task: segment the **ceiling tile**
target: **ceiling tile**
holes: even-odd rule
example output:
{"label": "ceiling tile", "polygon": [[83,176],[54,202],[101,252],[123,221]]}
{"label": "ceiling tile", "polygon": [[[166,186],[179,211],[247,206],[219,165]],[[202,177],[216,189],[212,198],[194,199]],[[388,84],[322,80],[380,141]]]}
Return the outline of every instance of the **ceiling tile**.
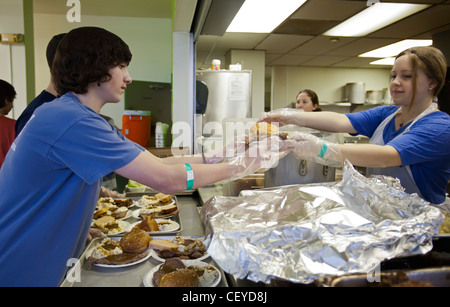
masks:
{"label": "ceiling tile", "polygon": [[287,54],[289,55],[284,55],[271,62],[267,62],[266,61],[267,65],[274,66],[294,66],[299,65],[309,60],[315,56],[309,55],[293,55]]}
{"label": "ceiling tile", "polygon": [[306,61],[302,63],[301,64],[305,66],[330,66],[348,59],[348,57],[328,56],[318,56],[320,57],[315,57],[310,60]]}
{"label": "ceiling tile", "polygon": [[408,38],[419,35],[422,33],[429,32],[433,30],[450,24],[450,5],[437,5],[411,16],[371,34],[367,35],[367,37],[401,38]]}
{"label": "ceiling tile", "polygon": [[266,50],[267,53],[284,53],[288,52],[303,43],[313,38],[313,36],[299,35],[272,34],[271,34],[255,47],[255,49],[262,50]]}
{"label": "ceiling tile", "polygon": [[279,26],[272,33],[283,34],[311,35],[319,35],[323,33],[337,25],[339,21],[314,20],[305,19],[287,19]]}
{"label": "ceiling tile", "polygon": [[249,50],[253,49],[264,39],[269,35],[265,33],[225,33],[218,42],[216,47],[220,50],[239,49],[249,49]]}
{"label": "ceiling tile", "polygon": [[330,55],[337,56],[356,56],[363,53],[398,41],[398,39],[391,39],[369,38],[358,38],[349,43],[342,46],[331,51],[326,53],[329,57]]}
{"label": "ceiling tile", "polygon": [[[290,54],[316,55],[320,55],[340,47],[350,42],[355,40],[357,38],[339,38],[335,42],[336,38],[333,38],[325,36],[318,36],[305,43],[291,51]],[[334,42],[331,41],[334,40]]]}
{"label": "ceiling tile", "polygon": [[366,1],[362,2],[358,1],[347,1],[325,0],[316,0],[312,1],[309,1],[300,8],[297,12],[293,14],[290,18],[295,19],[312,19],[319,20],[338,21],[342,21],[350,17],[366,8]]}

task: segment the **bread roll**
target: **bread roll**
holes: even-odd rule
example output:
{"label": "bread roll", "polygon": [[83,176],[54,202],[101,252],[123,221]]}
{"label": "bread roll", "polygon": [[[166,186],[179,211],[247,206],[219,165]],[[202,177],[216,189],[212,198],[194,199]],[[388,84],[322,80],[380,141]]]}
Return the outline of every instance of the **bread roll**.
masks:
{"label": "bread roll", "polygon": [[250,130],[250,133],[253,138],[261,139],[275,134],[276,136],[279,132],[279,131],[278,127],[269,123],[264,122],[260,122],[253,125],[252,126]]}
{"label": "bread roll", "polygon": [[124,251],[130,253],[141,253],[146,250],[149,246],[149,241],[150,243],[151,238],[147,232],[143,230],[136,227],[134,227],[131,231],[127,233],[121,238],[120,243],[121,246]]}
{"label": "bread roll", "polygon": [[197,287],[199,284],[199,278],[197,274],[193,270],[189,269],[178,269],[178,270],[168,273],[162,276],[159,281],[158,287]]}

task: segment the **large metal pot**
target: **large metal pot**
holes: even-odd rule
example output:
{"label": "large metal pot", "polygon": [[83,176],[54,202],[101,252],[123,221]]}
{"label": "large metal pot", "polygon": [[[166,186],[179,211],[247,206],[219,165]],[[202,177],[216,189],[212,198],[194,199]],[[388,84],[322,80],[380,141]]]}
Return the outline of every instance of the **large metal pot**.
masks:
{"label": "large metal pot", "polygon": [[372,90],[370,91],[366,91],[366,104],[373,105],[377,104],[381,104],[383,100],[383,91],[379,90]]}
{"label": "large metal pot", "polygon": [[344,100],[349,102],[353,104],[364,104],[365,100],[365,83],[363,82],[356,82],[352,83],[347,83],[345,87],[345,94],[346,96]]}
{"label": "large metal pot", "polygon": [[[265,172],[264,181],[264,187],[271,187],[294,184],[303,184],[335,181],[335,173],[336,169],[325,165],[319,164],[312,159],[299,159],[293,154],[291,153],[279,161],[278,165]],[[335,134],[304,128],[295,129],[295,130],[312,134],[316,136],[332,142],[337,142],[337,138]],[[279,130],[283,130],[284,126]],[[284,130],[290,129],[290,127]]]}

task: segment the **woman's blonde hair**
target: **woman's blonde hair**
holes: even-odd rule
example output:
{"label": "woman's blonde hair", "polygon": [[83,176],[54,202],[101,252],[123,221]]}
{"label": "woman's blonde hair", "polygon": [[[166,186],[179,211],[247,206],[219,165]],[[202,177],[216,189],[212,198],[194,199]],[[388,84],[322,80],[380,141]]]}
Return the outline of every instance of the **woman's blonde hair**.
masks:
{"label": "woman's blonde hair", "polygon": [[445,57],[441,51],[434,47],[428,46],[426,47],[414,47],[407,49],[403,51],[397,55],[396,59],[404,55],[408,56],[412,63],[413,70],[412,75],[413,87],[412,100],[410,105],[410,109],[411,108],[416,95],[416,87],[417,71],[419,68],[426,74],[428,78],[436,80],[437,85],[433,91],[433,96],[438,96],[438,95],[445,83],[446,72],[447,68],[447,62]]}

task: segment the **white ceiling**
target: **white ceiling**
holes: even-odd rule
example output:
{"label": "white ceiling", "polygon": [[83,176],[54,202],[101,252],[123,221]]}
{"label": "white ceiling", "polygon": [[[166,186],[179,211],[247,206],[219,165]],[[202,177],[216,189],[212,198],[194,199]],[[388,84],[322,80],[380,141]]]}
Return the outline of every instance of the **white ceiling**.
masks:
{"label": "white ceiling", "polygon": [[[209,64],[213,58],[223,58],[230,49],[264,50],[266,54],[266,65],[271,66],[277,65],[343,67],[375,67],[368,64],[374,58],[357,58],[358,54],[407,38],[431,39],[433,34],[439,33],[450,29],[450,0],[380,0],[384,2],[402,2],[432,4],[429,8],[361,38],[339,38],[335,42],[321,34],[346,19],[366,8],[367,0],[309,0],[271,33],[267,34],[226,33],[222,36],[200,35],[197,44],[197,64],[202,65]],[[172,0],[81,0],[82,14],[93,15],[122,16],[152,18],[172,18]],[[66,0],[34,0],[34,12],[50,14],[65,14],[68,8],[65,6]],[[190,0],[191,5],[195,5],[198,0]],[[194,9],[185,12],[192,15]],[[65,5],[54,5],[58,2]]]}
{"label": "white ceiling", "polygon": [[394,2],[402,2],[432,4],[430,8],[404,19],[361,38],[338,38],[337,42],[328,37],[321,35],[322,33],[366,8],[367,0],[309,0],[276,29],[271,34],[255,34],[225,33],[223,37],[211,36],[200,36],[197,49],[197,60],[199,64],[208,64],[215,57],[221,58],[231,49],[266,50],[266,66],[282,65],[299,66],[354,67],[368,67],[375,68],[380,66],[368,65],[374,58],[358,58],[357,55],[403,39],[412,38],[431,39],[433,34],[445,31],[450,29],[450,1],[434,0],[398,0]]}

